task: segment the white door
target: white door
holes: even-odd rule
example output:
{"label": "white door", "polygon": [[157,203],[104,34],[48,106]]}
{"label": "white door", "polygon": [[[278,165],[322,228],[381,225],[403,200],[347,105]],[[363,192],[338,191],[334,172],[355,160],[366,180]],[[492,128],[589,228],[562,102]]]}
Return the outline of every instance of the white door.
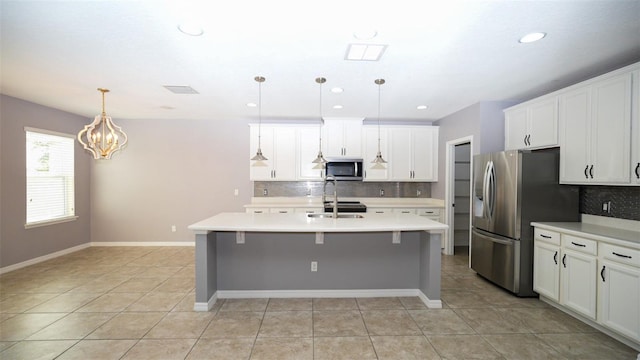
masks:
{"label": "white door", "polygon": [[413,157],[412,136],[411,129],[403,128],[395,128],[390,130],[391,145],[389,163],[389,176],[390,180],[399,181],[411,181],[413,172]]}
{"label": "white door", "polygon": [[[376,169],[372,168],[374,164],[371,163],[376,157],[378,150],[378,126],[365,126],[363,132],[363,157],[364,177],[364,181],[382,181],[388,179],[388,173],[389,163],[386,164],[383,169]],[[380,148],[383,158],[387,161],[389,161],[387,131],[385,128],[380,128]]]}
{"label": "white door", "polygon": [[319,127],[299,127],[297,136],[299,153],[298,151],[298,178],[302,180],[318,180],[322,179],[322,175],[323,169],[317,167],[317,164],[311,162],[317,157],[319,148],[319,141],[320,131]]}
{"label": "white door", "polygon": [[526,148],[525,138],[527,134],[527,107],[523,107],[517,109],[505,112],[505,150],[513,150]]}
{"label": "white door", "polygon": [[529,143],[529,147],[540,147],[556,145],[558,142],[558,121],[557,98],[554,97],[529,106],[529,128],[527,142]]}
{"label": "white door", "polygon": [[411,180],[416,181],[437,181],[437,173],[436,169],[437,159],[437,137],[438,135],[437,128],[424,127],[422,128],[413,128],[412,133],[413,137],[412,141],[413,145],[412,151],[413,157],[413,176]]}
{"label": "white door", "polygon": [[590,117],[591,99],[589,87],[582,87],[560,96],[559,103],[559,111],[560,137],[559,141],[560,147],[560,183],[584,183],[589,181],[588,170],[590,163],[590,153],[591,149],[590,136],[590,125],[591,121]]}
{"label": "white door", "polygon": [[605,259],[601,263],[599,275],[600,291],[601,322],[606,326],[631,338],[636,340],[640,340],[640,269],[609,261]]}
{"label": "white door", "polygon": [[260,147],[263,154],[268,160],[264,161],[250,161],[250,181],[264,181],[273,180],[273,173],[275,157],[274,148],[274,134],[273,127],[253,125],[250,125],[250,150],[249,159],[255,156],[258,149],[258,137],[260,132]]}
{"label": "white door", "polygon": [[596,257],[589,255],[572,251],[572,250],[563,249],[561,276],[561,296],[560,303],[577,312],[593,320],[596,320],[596,298],[597,278],[596,280],[597,268]]}
{"label": "white door", "polygon": [[598,182],[613,183],[630,183],[630,170],[629,165],[630,161],[631,117],[631,74],[625,74],[594,84],[593,88],[592,138],[593,156],[592,162],[594,166],[593,172],[594,180]]}
{"label": "white door", "polygon": [[344,156],[348,158],[360,158],[363,156],[362,151],[362,120],[358,119],[359,120],[344,120],[343,125],[343,138]]}
{"label": "white door", "polygon": [[557,302],[559,301],[560,279],[560,268],[559,264],[560,258],[560,247],[540,241],[535,241],[534,250],[534,260],[533,289],[540,294]]}
{"label": "white door", "polygon": [[274,180],[296,180],[296,127],[274,127],[274,150],[275,154],[274,159],[274,172],[273,176]]}

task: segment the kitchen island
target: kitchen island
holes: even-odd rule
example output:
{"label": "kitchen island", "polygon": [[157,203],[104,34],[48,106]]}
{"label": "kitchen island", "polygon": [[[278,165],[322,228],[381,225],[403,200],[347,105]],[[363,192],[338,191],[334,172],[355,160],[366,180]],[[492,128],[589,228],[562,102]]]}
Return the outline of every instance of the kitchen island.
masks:
{"label": "kitchen island", "polygon": [[[360,218],[317,218],[302,214],[274,214],[222,213],[188,226],[196,234],[195,266],[196,295],[194,309],[198,311],[208,311],[218,298],[295,297],[418,296],[429,308],[440,308],[440,275],[441,269],[440,232],[448,226],[414,214],[362,214]],[[312,269],[315,262],[317,270]]]}

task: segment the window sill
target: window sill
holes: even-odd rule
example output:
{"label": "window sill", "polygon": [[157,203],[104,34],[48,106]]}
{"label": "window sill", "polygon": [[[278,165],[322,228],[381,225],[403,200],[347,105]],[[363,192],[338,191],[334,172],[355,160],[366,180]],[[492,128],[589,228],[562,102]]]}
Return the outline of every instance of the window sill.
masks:
{"label": "window sill", "polygon": [[36,222],[28,223],[24,225],[25,229],[27,229],[57,224],[73,221],[77,220],[79,216],[68,216],[70,217],[66,217],[49,220],[42,221]]}

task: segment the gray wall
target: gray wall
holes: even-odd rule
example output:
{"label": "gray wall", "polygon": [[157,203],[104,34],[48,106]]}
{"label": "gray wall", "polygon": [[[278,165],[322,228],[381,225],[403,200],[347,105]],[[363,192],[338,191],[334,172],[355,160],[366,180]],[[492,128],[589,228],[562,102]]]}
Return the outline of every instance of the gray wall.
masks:
{"label": "gray wall", "polygon": [[469,136],[473,136],[473,145],[472,154],[478,154],[504,150],[504,117],[503,110],[518,103],[517,101],[485,101],[472,105],[446,117],[437,121],[434,125],[440,126],[439,133],[438,182],[432,184],[431,193],[433,198],[444,199],[445,197],[446,153],[446,143],[449,141]]}
{"label": "gray wall", "polygon": [[3,95],[0,95],[0,168],[2,180],[0,184],[0,218],[2,222],[0,229],[0,267],[4,267],[90,242],[90,176],[92,159],[76,141],[75,154],[75,211],[79,218],[75,221],[27,229],[24,228],[26,212],[26,165],[25,126],[72,134],[76,134],[90,119]]}
{"label": "gray wall", "polygon": [[[194,241],[194,234],[187,229],[188,225],[221,212],[244,211],[243,205],[250,203],[253,192],[252,184],[249,180],[249,132],[248,121],[236,120],[205,121],[185,120],[114,120],[128,134],[129,142],[125,150],[117,154],[109,161],[95,162],[93,169],[91,203],[91,241],[96,242],[169,242]],[[177,232],[170,231],[172,224],[176,226]],[[233,196],[236,188],[240,196]]]}

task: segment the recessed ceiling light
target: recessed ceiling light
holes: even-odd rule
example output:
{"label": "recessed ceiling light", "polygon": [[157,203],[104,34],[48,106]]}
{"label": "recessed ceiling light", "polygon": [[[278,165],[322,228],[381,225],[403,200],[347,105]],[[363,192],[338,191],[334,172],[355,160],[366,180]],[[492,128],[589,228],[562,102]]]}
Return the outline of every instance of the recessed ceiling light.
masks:
{"label": "recessed ceiling light", "polygon": [[337,87],[335,87],[330,90],[333,93],[342,93],[344,91],[343,88]]}
{"label": "recessed ceiling light", "polygon": [[369,40],[375,38],[377,35],[377,31],[374,29],[361,29],[354,32],[353,35],[354,38],[360,40]]}
{"label": "recessed ceiling light", "polygon": [[186,22],[188,23],[179,24],[177,27],[181,32],[187,35],[194,36],[199,36],[203,35],[204,31],[202,27],[198,24],[194,23],[190,23]]}
{"label": "recessed ceiling light", "polygon": [[520,44],[521,43],[529,43],[534,42],[540,40],[546,36],[546,33],[540,32],[533,32],[535,33],[530,33],[526,35],[519,39]]}
{"label": "recessed ceiling light", "polygon": [[343,109],[343,106],[341,105],[335,105],[334,104],[333,109],[339,109],[337,110],[342,109]]}
{"label": "recessed ceiling light", "polygon": [[360,61],[378,61],[386,49],[387,45],[379,44],[349,44],[346,55],[345,56],[345,60]]}
{"label": "recessed ceiling light", "polygon": [[250,103],[245,104],[247,105],[245,106],[250,107],[254,108],[252,107],[257,107],[257,104],[255,103],[250,102]]}
{"label": "recessed ceiling light", "polygon": [[423,110],[427,109],[427,105],[418,105],[417,108],[419,110]]}

